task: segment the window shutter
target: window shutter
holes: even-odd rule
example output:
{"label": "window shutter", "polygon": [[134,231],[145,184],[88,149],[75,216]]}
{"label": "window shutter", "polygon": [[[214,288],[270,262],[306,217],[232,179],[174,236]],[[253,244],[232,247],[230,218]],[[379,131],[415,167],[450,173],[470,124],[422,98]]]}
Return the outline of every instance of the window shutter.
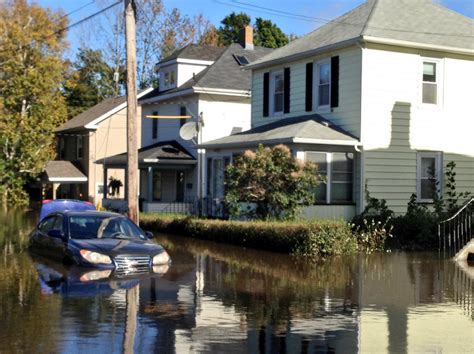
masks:
{"label": "window shutter", "polygon": [[288,68],[290,67],[284,68],[284,113],[290,113],[290,68]]}
{"label": "window shutter", "polygon": [[263,82],[263,115],[264,117],[268,117],[269,115],[269,72],[265,72],[267,73],[264,73]]}
{"label": "window shutter", "polygon": [[[158,134],[158,118],[152,118],[152,139],[156,139]],[[157,113],[156,111],[151,114],[154,116],[158,115],[158,111]]]}
{"label": "window shutter", "polygon": [[[181,106],[180,109],[180,116],[186,116],[187,114],[187,110],[185,106]],[[185,124],[186,120],[185,118],[181,118],[180,121],[180,126],[183,126]]]}
{"label": "window shutter", "polygon": [[313,63],[311,62],[306,64],[306,91],[305,104],[305,108],[306,112],[311,112],[313,108]]}
{"label": "window shutter", "polygon": [[338,107],[339,99],[339,56],[335,56],[331,58],[331,107]]}

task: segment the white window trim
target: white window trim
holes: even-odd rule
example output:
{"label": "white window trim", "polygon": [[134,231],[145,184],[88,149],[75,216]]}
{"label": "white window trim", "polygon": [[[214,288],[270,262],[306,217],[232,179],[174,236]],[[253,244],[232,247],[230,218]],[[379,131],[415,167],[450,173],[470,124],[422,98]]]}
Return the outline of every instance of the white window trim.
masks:
{"label": "white window trim", "polygon": [[[331,60],[332,59],[328,58],[323,60],[315,61],[313,65],[313,101],[316,112],[329,112],[331,109],[331,79],[332,81],[331,74]],[[329,103],[326,105],[320,105],[319,102],[319,67],[323,64],[329,64],[330,69],[329,76]]]}
{"label": "white window trim", "polygon": [[421,203],[432,203],[435,201],[432,199],[421,199],[421,158],[435,158],[435,173],[436,173],[435,177],[438,183],[437,190],[438,195],[441,195],[442,191],[443,179],[443,161],[441,152],[417,152],[417,170],[416,183],[417,201]]}
{"label": "white window trim", "polygon": [[[281,70],[272,71],[270,75],[270,88],[269,97],[270,111],[270,115],[274,117],[283,116],[284,112],[284,103],[281,111],[274,111],[274,105],[275,85],[275,76],[278,75],[282,75],[284,81],[284,73],[283,69],[279,69]],[[283,94],[284,96],[284,92],[283,90]]]}
{"label": "white window trim", "polygon": [[[437,108],[443,106],[443,102],[444,94],[443,96],[444,78],[444,60],[437,58],[421,57],[420,71],[420,75],[421,79],[419,97],[419,101],[424,108]],[[428,103],[423,103],[423,66],[425,62],[431,63],[435,63],[436,65],[437,102],[436,104]]]}

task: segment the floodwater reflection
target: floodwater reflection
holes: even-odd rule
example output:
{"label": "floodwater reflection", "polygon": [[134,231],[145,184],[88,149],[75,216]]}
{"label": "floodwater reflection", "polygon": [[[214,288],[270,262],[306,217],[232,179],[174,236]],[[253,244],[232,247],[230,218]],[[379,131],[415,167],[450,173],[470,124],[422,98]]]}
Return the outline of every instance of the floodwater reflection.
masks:
{"label": "floodwater reflection", "polygon": [[315,263],[300,262],[285,255],[256,251],[159,234],[157,239],[168,251],[174,262],[164,275],[119,279],[78,268],[71,269],[30,258],[17,238],[29,224],[23,218],[15,216],[16,226],[0,226],[0,246],[2,250],[0,268],[0,352],[77,352],[81,351],[182,353],[186,352],[305,353],[472,352],[474,344],[473,280],[465,269],[432,253],[399,253],[335,258]]}

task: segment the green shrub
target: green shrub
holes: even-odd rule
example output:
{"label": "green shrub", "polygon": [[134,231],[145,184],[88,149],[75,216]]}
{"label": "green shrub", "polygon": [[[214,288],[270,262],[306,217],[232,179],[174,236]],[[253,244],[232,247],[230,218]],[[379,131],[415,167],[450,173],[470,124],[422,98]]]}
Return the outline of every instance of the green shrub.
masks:
{"label": "green shrub", "polygon": [[141,227],[158,232],[172,233],[190,237],[242,246],[252,248],[309,257],[310,256],[326,256],[338,254],[345,254],[357,251],[357,242],[351,231],[350,225],[343,221],[292,222],[236,221],[209,220],[186,217],[171,218],[154,215],[141,216]]}

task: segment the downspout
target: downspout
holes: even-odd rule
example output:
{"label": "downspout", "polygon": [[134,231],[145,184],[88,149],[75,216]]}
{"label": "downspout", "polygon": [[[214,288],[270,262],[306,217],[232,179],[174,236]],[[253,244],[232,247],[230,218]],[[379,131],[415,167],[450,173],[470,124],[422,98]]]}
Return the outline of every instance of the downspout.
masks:
{"label": "downspout", "polygon": [[363,147],[363,114],[364,110],[363,93],[364,95],[363,88],[363,71],[364,51],[365,49],[362,41],[358,41],[356,45],[361,51],[360,83],[360,135],[361,149],[356,144],[355,149],[360,155],[360,165],[359,178],[360,176],[359,185],[359,203],[357,212],[360,213],[362,212],[365,206],[365,185],[366,187],[365,178],[365,153],[362,147]]}

